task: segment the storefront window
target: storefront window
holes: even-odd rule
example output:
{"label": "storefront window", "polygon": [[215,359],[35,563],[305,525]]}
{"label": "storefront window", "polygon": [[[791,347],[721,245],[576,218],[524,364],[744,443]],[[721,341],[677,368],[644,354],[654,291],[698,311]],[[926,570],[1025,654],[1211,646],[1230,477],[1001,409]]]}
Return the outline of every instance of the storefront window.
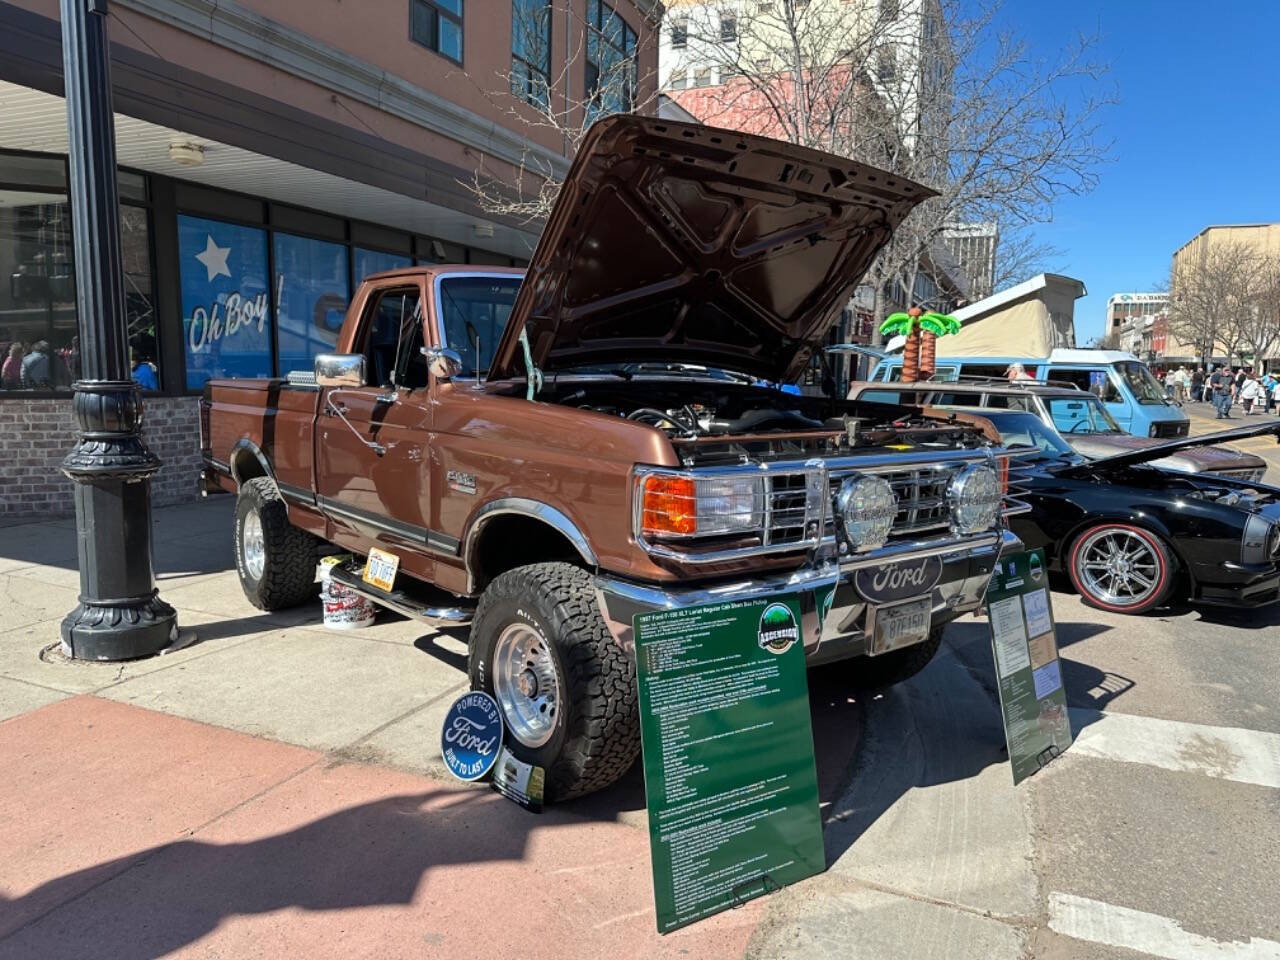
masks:
{"label": "storefront window", "polygon": [[272,332],[268,306],[267,275],[267,235],[263,229],[189,216],[178,216],[179,251],[183,333],[187,389],[199,389],[212,377],[266,377],[272,374]]}
{"label": "storefront window", "polygon": [[413,259],[408,256],[356,247],[353,251],[354,275],[357,284],[367,277],[379,272],[410,267],[413,263]]}
{"label": "storefront window", "polygon": [[124,272],[126,315],[130,356],[131,375],[143,391],[155,391],[160,388],[159,363],[160,358],[158,320],[153,293],[153,278],[149,222],[149,213],[144,207],[120,206],[120,221]]}
{"label": "storefront window", "polygon": [[0,273],[5,281],[0,292],[0,349],[3,353],[2,384],[5,390],[45,391],[68,388],[79,372],[75,287],[70,210],[65,197],[54,194],[8,189],[0,191]]}
{"label": "storefront window", "polygon": [[314,355],[332,351],[343,323],[349,296],[346,245],[275,232],[273,236],[277,328],[280,374],[313,369]]}

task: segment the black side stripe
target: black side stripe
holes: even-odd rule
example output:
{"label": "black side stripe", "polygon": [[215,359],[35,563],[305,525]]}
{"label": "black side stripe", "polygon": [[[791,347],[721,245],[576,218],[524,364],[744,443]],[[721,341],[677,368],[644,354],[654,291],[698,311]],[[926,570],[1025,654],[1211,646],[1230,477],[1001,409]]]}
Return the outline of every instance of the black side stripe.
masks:
{"label": "black side stripe", "polygon": [[314,499],[322,512],[353,521],[422,544],[426,549],[448,556],[457,556],[460,546],[460,540],[443,533],[399,521],[345,504],[328,497],[319,496]]}

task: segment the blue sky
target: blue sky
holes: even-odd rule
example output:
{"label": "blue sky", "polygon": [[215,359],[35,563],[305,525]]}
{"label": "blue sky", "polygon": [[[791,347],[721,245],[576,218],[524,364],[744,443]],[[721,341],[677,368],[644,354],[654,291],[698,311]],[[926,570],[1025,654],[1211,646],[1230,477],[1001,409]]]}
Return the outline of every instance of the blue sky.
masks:
{"label": "blue sky", "polygon": [[1100,169],[1100,186],[1084,197],[1064,199],[1056,208],[1053,222],[1038,229],[1040,238],[1064,251],[1055,267],[1084,281],[1090,294],[1076,304],[1076,334],[1082,344],[1102,332],[1107,297],[1116,292],[1152,289],[1167,273],[1172,252],[1210,223],[1280,221],[1280,73],[1276,53],[1280,27],[1280,3],[1275,0],[1221,0],[1210,2],[1119,0],[1006,0],[1000,18],[1018,30],[1039,57],[1054,58],[1067,38],[1082,33],[1100,35],[1099,58],[1111,64],[1107,82],[1121,102],[1106,113],[1101,136],[1114,141],[1113,161]]}

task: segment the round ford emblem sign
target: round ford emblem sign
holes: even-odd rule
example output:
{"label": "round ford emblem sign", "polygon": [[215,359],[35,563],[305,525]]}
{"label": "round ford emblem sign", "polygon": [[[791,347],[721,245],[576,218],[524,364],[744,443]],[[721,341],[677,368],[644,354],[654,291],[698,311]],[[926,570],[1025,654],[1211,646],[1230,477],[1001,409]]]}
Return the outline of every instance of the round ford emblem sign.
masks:
{"label": "round ford emblem sign", "polygon": [[916,560],[884,564],[857,569],[854,578],[856,589],[867,600],[877,604],[896,601],[930,594],[942,575],[942,564],[939,558],[932,556]]}
{"label": "round ford emblem sign", "polygon": [[465,781],[474,781],[486,776],[496,761],[503,738],[503,726],[501,714],[495,700],[484,692],[472,691],[458,698],[446,713],[441,738],[442,755],[446,766],[455,777]]}

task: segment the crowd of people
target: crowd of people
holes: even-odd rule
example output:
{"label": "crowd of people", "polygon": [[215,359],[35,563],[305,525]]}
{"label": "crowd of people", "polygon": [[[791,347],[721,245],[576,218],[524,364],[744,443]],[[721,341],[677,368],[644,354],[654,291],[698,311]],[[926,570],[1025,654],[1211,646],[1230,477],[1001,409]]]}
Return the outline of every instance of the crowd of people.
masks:
{"label": "crowd of people", "polygon": [[1231,419],[1230,409],[1237,404],[1247,416],[1256,413],[1270,413],[1274,410],[1280,410],[1280,379],[1272,371],[1257,375],[1252,366],[1243,366],[1233,369],[1225,365],[1210,365],[1208,373],[1203,366],[1190,370],[1184,365],[1172,370],[1158,369],[1154,373],[1163,384],[1170,398],[1181,402],[1210,403],[1215,407],[1217,419]]}

